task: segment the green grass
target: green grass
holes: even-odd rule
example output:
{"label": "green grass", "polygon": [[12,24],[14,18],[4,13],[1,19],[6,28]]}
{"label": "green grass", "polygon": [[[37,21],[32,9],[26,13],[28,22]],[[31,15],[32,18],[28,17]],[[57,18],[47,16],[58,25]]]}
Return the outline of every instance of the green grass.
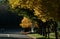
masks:
{"label": "green grass", "polygon": [[[44,38],[46,37],[38,34],[28,34],[28,36],[34,37],[38,39],[46,39]],[[51,33],[50,35],[50,39],[55,39],[55,37],[54,33]],[[47,39],[48,39],[48,37],[46,38]]]}
{"label": "green grass", "polygon": [[37,34],[28,34],[28,36],[35,37],[36,38],[40,38],[44,37],[44,36]]}

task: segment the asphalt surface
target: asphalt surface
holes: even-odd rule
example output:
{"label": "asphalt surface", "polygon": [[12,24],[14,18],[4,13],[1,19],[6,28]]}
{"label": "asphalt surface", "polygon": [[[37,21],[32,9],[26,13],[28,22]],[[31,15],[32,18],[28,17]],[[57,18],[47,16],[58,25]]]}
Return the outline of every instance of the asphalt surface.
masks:
{"label": "asphalt surface", "polygon": [[0,28],[0,39],[26,39],[24,38],[29,39],[30,39],[32,38],[26,35],[21,33],[22,30],[20,29],[13,29],[9,28],[11,29],[6,29],[2,28],[1,30]]}
{"label": "asphalt surface", "polygon": [[0,38],[3,38],[1,37],[6,38],[26,38],[30,39],[32,38],[26,35],[16,34],[0,34]]}

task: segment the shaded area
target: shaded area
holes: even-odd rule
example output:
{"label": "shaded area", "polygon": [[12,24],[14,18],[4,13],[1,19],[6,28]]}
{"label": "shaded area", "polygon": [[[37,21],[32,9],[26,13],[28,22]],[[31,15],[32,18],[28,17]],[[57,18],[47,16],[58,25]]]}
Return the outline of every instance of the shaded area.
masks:
{"label": "shaded area", "polygon": [[14,29],[15,28],[19,28],[20,26],[19,25],[21,21],[23,18],[23,16],[19,16],[15,13],[11,12],[13,11],[9,11],[10,9],[9,4],[6,2],[7,3],[3,2],[0,4],[0,28],[8,28],[8,29],[10,28]]}
{"label": "shaded area", "polygon": [[21,16],[19,16],[14,13],[10,12],[11,11],[4,12],[4,13],[0,11],[0,27],[3,28],[8,28],[6,27],[11,28],[15,28],[13,27],[18,28],[19,26],[20,28],[19,23],[21,23],[21,20],[24,18]]}

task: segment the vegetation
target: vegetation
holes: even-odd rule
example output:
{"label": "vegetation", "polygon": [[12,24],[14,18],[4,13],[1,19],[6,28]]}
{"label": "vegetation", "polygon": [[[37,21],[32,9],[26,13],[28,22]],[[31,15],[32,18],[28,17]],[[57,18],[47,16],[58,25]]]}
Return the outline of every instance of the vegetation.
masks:
{"label": "vegetation", "polygon": [[[36,23],[36,26],[41,27],[41,25],[40,23],[42,23],[42,26],[44,22],[45,24],[45,22],[50,20],[51,19],[52,19],[58,22],[59,21],[60,21],[59,15],[60,17],[60,10],[59,12],[60,8],[59,10],[60,6],[60,1],[58,0],[9,0],[7,1],[7,0],[1,3],[4,4],[5,2],[8,2],[5,4],[8,4],[9,8],[4,10],[8,11],[6,10],[10,9],[8,10],[18,15],[19,16],[23,16],[24,17],[22,21],[21,20],[21,24],[18,24],[22,26],[20,27],[26,28],[31,27],[33,23]],[[7,7],[7,6],[6,5],[6,7]],[[24,20],[25,20],[25,21],[24,22]],[[40,22],[40,21],[41,21],[42,22]],[[57,35],[57,32],[56,33]],[[39,25],[39,24],[40,24],[40,25]]]}
{"label": "vegetation", "polygon": [[[46,22],[46,20],[51,19],[51,18],[57,20],[59,20],[58,16],[59,16],[58,10],[59,6],[59,0],[53,0],[55,1],[51,0],[22,0],[24,1],[20,0],[9,0],[9,3],[12,10],[14,10],[14,13],[16,11],[19,15],[23,14],[25,16],[23,17],[28,17],[30,19],[30,15],[26,15],[31,13],[24,13],[26,14],[19,12],[18,13],[18,9],[20,11],[21,8],[25,9],[29,9],[32,10],[33,9],[34,10],[33,13],[36,17],[37,15],[37,18],[43,20],[41,21]],[[31,16],[32,17],[34,18],[34,16]],[[36,5],[35,6],[35,4],[36,4]]]}

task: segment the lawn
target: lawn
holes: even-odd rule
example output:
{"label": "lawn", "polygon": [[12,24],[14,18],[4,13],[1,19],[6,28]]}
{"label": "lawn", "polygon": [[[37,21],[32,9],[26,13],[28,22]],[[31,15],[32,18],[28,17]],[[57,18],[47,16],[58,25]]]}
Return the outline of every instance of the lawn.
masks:
{"label": "lawn", "polygon": [[[33,38],[42,39],[46,39],[44,38],[46,37],[38,34],[29,34],[27,35]],[[50,37],[49,35],[50,39],[55,39],[55,33],[50,33]],[[47,39],[48,39],[48,37],[46,38]],[[59,34],[60,34],[60,33],[59,32]]]}

